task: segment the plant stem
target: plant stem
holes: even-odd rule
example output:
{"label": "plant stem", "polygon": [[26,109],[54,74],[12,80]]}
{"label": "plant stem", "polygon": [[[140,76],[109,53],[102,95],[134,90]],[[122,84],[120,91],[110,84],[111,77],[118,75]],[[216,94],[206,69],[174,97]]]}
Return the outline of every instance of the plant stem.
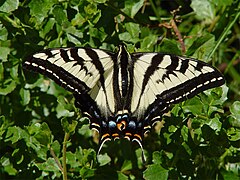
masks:
{"label": "plant stem", "polygon": [[61,171],[62,173],[63,171],[63,169],[59,161],[59,160],[55,154],[52,148],[53,147],[49,147],[50,151],[50,153],[53,157],[56,163]]}
{"label": "plant stem", "polygon": [[208,59],[210,59],[221,43],[226,37],[228,33],[232,27],[238,19],[239,15],[240,17],[240,12],[238,12],[233,20],[229,21],[228,25],[227,26],[222,33],[220,37],[217,41],[216,45],[211,52],[208,57]]}
{"label": "plant stem", "polygon": [[149,0],[150,3],[155,15],[156,15],[157,18],[159,22],[161,22],[161,18],[160,17],[157,9],[152,0]]}
{"label": "plant stem", "polygon": [[66,156],[67,142],[70,136],[70,134],[69,133],[65,133],[63,144],[63,150],[62,148],[63,158],[62,162],[63,172],[62,170],[63,176],[63,180],[67,180],[67,173],[66,160]]}

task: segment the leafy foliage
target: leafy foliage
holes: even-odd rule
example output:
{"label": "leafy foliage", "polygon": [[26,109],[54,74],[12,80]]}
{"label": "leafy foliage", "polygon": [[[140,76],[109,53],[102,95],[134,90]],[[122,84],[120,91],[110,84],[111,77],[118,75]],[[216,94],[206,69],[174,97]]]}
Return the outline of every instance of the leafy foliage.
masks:
{"label": "leafy foliage", "polygon": [[[152,179],[238,179],[240,172],[240,63],[239,25],[240,7],[239,1],[230,0],[224,1],[216,0],[212,1],[208,0],[200,1],[194,0],[189,4],[182,0],[178,1],[161,1],[99,0],[72,1],[40,0],[25,1],[13,0],[3,0],[0,4],[0,131],[0,179],[52,179],[60,177],[74,179]],[[26,57],[45,48],[80,46],[87,46],[112,50],[118,45],[123,40],[127,45],[130,52],[156,51],[191,56],[213,64],[221,70],[226,78],[226,85],[205,92],[174,107],[144,140],[144,147],[148,162],[144,165],[141,160],[141,150],[136,146],[124,141],[120,141],[108,143],[97,158],[97,136],[89,128],[87,119],[82,117],[80,111],[74,107],[74,99],[70,94],[45,77],[28,72],[23,72],[21,64]],[[171,12],[181,6],[179,10]]]}

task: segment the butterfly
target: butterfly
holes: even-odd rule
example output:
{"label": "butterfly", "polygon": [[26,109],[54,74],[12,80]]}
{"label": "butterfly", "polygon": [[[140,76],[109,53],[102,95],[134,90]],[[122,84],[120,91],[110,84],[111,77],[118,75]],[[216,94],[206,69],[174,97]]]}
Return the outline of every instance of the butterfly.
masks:
{"label": "butterfly", "polygon": [[223,75],[214,67],[204,62],[194,59],[168,54],[151,52],[147,53],[134,53],[130,54],[127,50],[125,44],[120,44],[116,53],[105,50],[90,48],[80,48],[76,47],[66,48],[47,49],[37,53],[28,58],[23,64],[24,68],[40,73],[48,77],[67,90],[72,92],[75,99],[75,105],[90,119],[90,128],[97,130],[100,136],[99,141],[99,152],[106,141],[124,138],[138,143],[143,151],[142,141],[145,133],[149,132],[153,125],[160,120],[163,114],[168,111],[170,105],[175,104],[190,98],[203,91],[212,88],[223,85],[225,82]]}

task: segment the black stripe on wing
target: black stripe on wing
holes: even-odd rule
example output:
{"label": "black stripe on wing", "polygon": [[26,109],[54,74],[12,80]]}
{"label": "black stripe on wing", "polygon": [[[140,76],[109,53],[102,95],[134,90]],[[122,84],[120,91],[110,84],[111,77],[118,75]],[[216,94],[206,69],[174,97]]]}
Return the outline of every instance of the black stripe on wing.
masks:
{"label": "black stripe on wing", "polygon": [[104,68],[101,62],[100,61],[101,58],[98,55],[94,50],[90,48],[86,48],[85,50],[87,55],[91,58],[92,62],[95,66],[98,71],[99,71],[100,77],[100,81],[102,86],[105,92],[105,88],[104,81],[105,81],[104,74]]}
{"label": "black stripe on wing", "polygon": [[[54,56],[55,56],[50,49],[39,52],[43,54],[45,53],[47,58],[46,59],[38,58],[34,57],[34,55],[28,58],[23,64],[23,68],[37,72],[47,76],[48,77],[67,90],[72,92],[79,93],[85,93],[89,91],[90,89],[84,82],[79,79],[75,77],[64,69],[52,63],[47,60],[48,59]],[[62,58],[67,62],[69,61],[69,57],[64,54],[65,51],[60,50],[61,54],[61,58]]]}

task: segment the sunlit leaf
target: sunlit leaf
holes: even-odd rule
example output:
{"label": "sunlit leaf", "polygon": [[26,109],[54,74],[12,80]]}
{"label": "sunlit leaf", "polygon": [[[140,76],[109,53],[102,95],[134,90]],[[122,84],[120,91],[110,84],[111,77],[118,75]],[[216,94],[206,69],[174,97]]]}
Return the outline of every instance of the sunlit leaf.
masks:
{"label": "sunlit leaf", "polygon": [[193,0],[191,4],[191,6],[199,19],[208,19],[213,20],[215,14],[214,13],[214,3],[213,5],[212,1],[206,0],[199,1],[197,0]]}
{"label": "sunlit leaf", "polygon": [[10,50],[12,50],[8,47],[0,47],[0,61],[5,62],[7,61],[8,57],[9,53],[10,55]]}
{"label": "sunlit leaf", "polygon": [[145,170],[143,174],[144,174],[144,178],[147,180],[153,180],[157,179],[162,180],[167,180],[168,178],[168,170],[164,169],[161,165],[156,164],[152,164],[154,165],[151,165]]}
{"label": "sunlit leaf", "polygon": [[56,1],[57,0],[32,0],[29,4],[30,9],[30,13],[32,16],[36,18],[36,22],[40,24],[44,19],[46,16],[47,18],[47,14],[49,11],[53,6]]}
{"label": "sunlit leaf", "polygon": [[17,9],[19,4],[19,0],[6,0],[2,3],[1,1],[0,10],[0,11],[10,13],[12,11],[16,10]]}
{"label": "sunlit leaf", "polygon": [[98,161],[101,167],[102,166],[103,166],[107,164],[111,161],[111,158],[106,154],[101,155],[103,154],[99,154],[97,157]]}

